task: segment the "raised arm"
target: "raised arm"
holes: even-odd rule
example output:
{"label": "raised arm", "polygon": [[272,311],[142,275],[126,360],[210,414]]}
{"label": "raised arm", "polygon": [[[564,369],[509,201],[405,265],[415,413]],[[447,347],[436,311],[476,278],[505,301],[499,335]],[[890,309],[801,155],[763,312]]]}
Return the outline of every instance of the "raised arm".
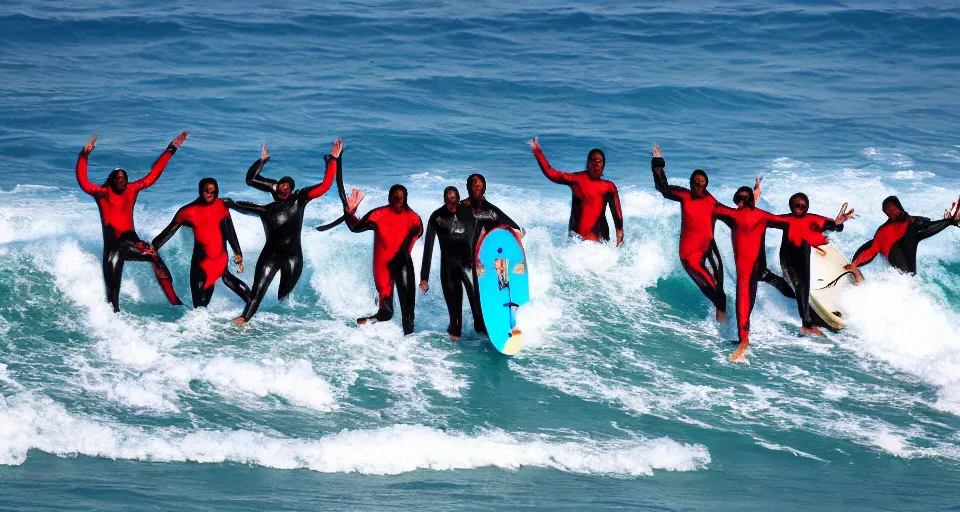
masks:
{"label": "raised arm", "polygon": [[429,218],[427,224],[427,228],[423,252],[423,256],[420,277],[421,282],[420,286],[425,294],[428,288],[426,284],[429,281],[430,269],[432,261],[432,255],[436,234],[435,223],[441,210],[437,210]]}
{"label": "raised arm", "polygon": [[248,169],[245,180],[247,185],[272,194],[276,192],[277,181],[272,179],[260,176],[265,163],[270,159],[266,145],[264,141],[261,150],[261,157],[251,165]]}
{"label": "raised arm", "polygon": [[170,142],[165,150],[154,162],[149,173],[145,177],[129,184],[136,190],[142,190],[151,186],[157,181],[171,158],[186,139],[189,131],[184,131]]}
{"label": "raised arm", "polygon": [[675,201],[681,201],[681,198],[674,192],[684,190],[682,187],[673,186],[669,185],[664,171],[665,165],[665,161],[662,157],[662,153],[658,142],[655,142],[651,164],[655,187],[663,196],[664,198]]}
{"label": "raised arm", "polygon": [[76,178],[81,189],[86,193],[95,196],[97,196],[106,192],[105,188],[90,181],[88,177],[88,156],[94,150],[97,139],[96,135],[93,134],[79,154],[75,169],[76,174]]}
{"label": "raised arm", "polygon": [[265,212],[265,206],[250,202],[244,201],[236,201],[236,202],[229,198],[223,198],[224,205],[229,208],[244,214],[259,216]]}
{"label": "raised arm", "polygon": [[329,190],[338,174],[342,171],[342,162],[341,158],[342,148],[342,139],[337,139],[334,143],[331,153],[324,157],[326,164],[326,170],[323,181],[316,185],[303,188],[300,193],[306,202],[321,196]]}
{"label": "raised arm", "polygon": [[355,233],[361,232],[374,229],[375,223],[370,220],[371,214],[378,211],[380,207],[369,212],[362,218],[358,220],[355,213],[359,205],[362,201],[364,197],[364,193],[357,189],[353,189],[352,194],[347,198],[344,217],[345,222],[350,230]]}
{"label": "raised arm", "polygon": [[543,153],[537,137],[535,137],[527,143],[531,146],[534,155],[543,174],[550,180],[556,183],[569,185],[575,181],[573,175],[555,169],[551,167],[548,161]]}

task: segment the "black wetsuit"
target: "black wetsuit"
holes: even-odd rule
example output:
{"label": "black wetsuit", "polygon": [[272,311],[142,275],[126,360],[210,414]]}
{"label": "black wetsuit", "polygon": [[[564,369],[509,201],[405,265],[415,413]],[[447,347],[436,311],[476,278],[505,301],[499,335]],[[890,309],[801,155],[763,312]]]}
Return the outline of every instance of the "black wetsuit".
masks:
{"label": "black wetsuit", "polygon": [[429,281],[430,270],[434,243],[434,234],[440,241],[440,280],[450,319],[447,333],[459,337],[462,333],[462,311],[463,289],[465,288],[473,316],[476,332],[485,332],[484,322],[479,308],[479,299],[474,283],[474,256],[472,248],[475,220],[470,207],[460,204],[453,213],[445,205],[436,210],[428,219],[421,271],[421,281]]}
{"label": "black wetsuit", "polygon": [[[480,201],[479,207],[475,207],[469,198],[461,202],[462,205],[469,207],[475,221],[471,246],[471,265],[476,266],[474,261],[479,240],[482,233],[488,232],[494,228],[505,225],[521,231],[520,226],[505,214],[497,207],[484,199]],[[479,324],[475,321],[475,330],[480,333],[486,333],[485,325],[482,320]],[[476,293],[479,293],[478,277],[474,271],[473,280],[473,287]],[[478,295],[475,308],[479,314],[482,310]],[[478,316],[482,319],[482,315]]]}
{"label": "black wetsuit", "polygon": [[301,233],[305,209],[309,201],[324,194],[331,186],[340,163],[338,159],[326,154],[327,169],[322,183],[292,192],[286,199],[281,200],[276,197],[275,189],[277,181],[259,176],[266,161],[257,160],[248,170],[246,181],[248,185],[272,193],[275,201],[266,205],[259,205],[254,203],[224,199],[225,204],[230,208],[245,214],[259,216],[263,225],[266,236],[266,240],[257,262],[251,294],[241,318],[248,322],[257,311],[269,285],[277,272],[280,272],[278,300],[284,299],[298,282],[303,268],[303,260],[301,242]]}
{"label": "black wetsuit", "polygon": [[837,224],[832,220],[818,215],[808,214],[798,217],[791,214],[778,216],[785,222],[779,256],[782,269],[785,277],[793,287],[800,317],[803,327],[823,326],[830,327],[809,306],[810,291],[810,265],[812,248],[829,243],[822,233],[828,231],[843,231],[843,224]]}
{"label": "black wetsuit", "polygon": [[853,264],[859,266],[867,264],[878,254],[883,254],[887,259],[890,265],[904,272],[916,274],[916,256],[919,242],[937,234],[948,226],[955,225],[955,221],[951,218],[933,221],[925,217],[912,217],[905,213],[898,220],[887,220],[876,232],[874,238],[862,245],[856,252],[853,259]]}

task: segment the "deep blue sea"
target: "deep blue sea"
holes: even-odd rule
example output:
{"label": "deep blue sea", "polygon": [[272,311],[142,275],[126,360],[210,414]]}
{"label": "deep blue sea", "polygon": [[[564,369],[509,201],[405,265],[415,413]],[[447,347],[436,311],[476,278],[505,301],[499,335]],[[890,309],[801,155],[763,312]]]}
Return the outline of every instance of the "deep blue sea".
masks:
{"label": "deep blue sea", "polygon": [[[707,303],[678,261],[679,206],[655,192],[649,166],[651,146],[660,141],[671,181],[682,185],[695,167],[709,171],[713,194],[728,203],[735,189],[764,175],[761,207],[782,214],[798,189],[811,196],[811,211],[832,217],[845,201],[860,214],[831,240],[849,256],[883,221],[880,200],[897,193],[910,213],[938,218],[960,192],[960,6],[946,2],[894,1],[696,2],[285,2],[5,1],[0,4],[0,490],[0,510],[960,510],[960,230],[952,228],[920,245],[918,276],[898,275],[881,258],[863,269],[868,281],[844,295],[850,326],[825,338],[800,338],[795,304],[762,285],[753,315],[750,366],[728,363],[736,323],[717,324]],[[244,185],[244,173],[266,141],[273,157],[263,174],[317,183],[333,139],[344,138],[344,180],[368,193],[360,212],[386,203],[386,190],[396,182],[408,186],[411,205],[424,219],[442,203],[442,189],[476,171],[487,175],[489,199],[525,227],[532,301],[521,310],[526,345],[518,355],[506,359],[475,333],[451,342],[435,262],[430,293],[417,298],[417,333],[404,338],[398,321],[357,328],[352,319],[375,311],[371,235],[311,229],[340,215],[335,192],[310,203],[304,229],[305,273],[287,301],[276,301],[276,280],[253,323],[241,329],[231,323],[243,304],[220,283],[208,310],[169,307],[145,263],[127,263],[121,300],[124,311],[115,316],[103,298],[100,227],[96,204],[76,186],[76,155],[92,133],[101,137],[89,168],[96,183],[119,165],[139,179],[172,138],[187,128],[191,134],[155,186],[141,193],[135,215],[138,232],[149,241],[195,193],[200,177],[217,177],[223,196],[266,203],[268,196]],[[579,171],[593,146],[607,152],[606,176],[620,187],[627,241],[621,249],[567,239],[570,191],[545,179],[524,141],[536,136],[556,169]],[[182,229],[162,251],[187,302],[192,235]],[[250,278],[265,236],[257,218],[234,214]],[[731,302],[734,278],[729,230],[717,227]],[[770,267],[778,272],[779,231],[767,236]],[[419,270],[423,242],[412,250]]]}

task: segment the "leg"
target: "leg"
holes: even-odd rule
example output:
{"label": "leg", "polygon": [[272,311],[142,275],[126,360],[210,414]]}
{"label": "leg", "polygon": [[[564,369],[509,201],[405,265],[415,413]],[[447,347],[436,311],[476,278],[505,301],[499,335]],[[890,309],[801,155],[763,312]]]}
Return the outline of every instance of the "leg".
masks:
{"label": "leg", "polygon": [[717,320],[723,322],[726,318],[726,297],[722,287],[722,264],[715,243],[711,243],[710,249],[702,255],[694,254],[680,258],[684,269],[703,293],[714,305],[717,311]]}
{"label": "leg", "polygon": [[212,296],[213,288],[212,286],[207,289],[206,284],[206,273],[200,265],[201,260],[197,258],[195,253],[191,263],[190,280],[190,284],[193,308],[207,307]]}
{"label": "leg", "polygon": [[479,293],[478,277],[475,270],[472,265],[469,268],[471,289],[467,287],[468,298],[470,301],[474,317],[474,331],[480,334],[485,334],[487,333],[484,321],[482,315],[482,310]]}
{"label": "leg", "polygon": [[462,307],[463,289],[461,285],[461,281],[458,261],[449,261],[441,255],[441,270],[440,274],[441,286],[448,311],[449,319],[448,334],[455,339],[459,339],[462,334]]}
{"label": "leg", "polygon": [[414,276],[414,269],[412,259],[408,253],[404,253],[398,255],[398,259],[392,266],[397,289],[397,294],[400,305],[402,326],[405,335],[413,334],[415,321],[415,310],[416,286]]}
{"label": "leg", "polygon": [[283,300],[292,290],[297,283],[302,273],[303,263],[302,255],[299,251],[295,254],[285,255],[280,262],[280,279],[278,295],[278,300]]}
{"label": "leg", "polygon": [[235,320],[235,323],[241,324],[249,321],[257,311],[261,302],[264,297],[269,285],[279,268],[276,262],[277,257],[271,252],[262,252],[258,260],[256,267],[253,287],[250,292],[249,299],[241,317]]}
{"label": "leg", "polygon": [[377,266],[375,258],[374,275],[375,284],[379,297],[379,307],[377,313],[371,316],[358,318],[357,322],[359,326],[369,322],[387,321],[393,318],[393,296],[394,280],[391,273],[389,262]]}
{"label": "leg", "polygon": [[107,301],[112,305],[114,312],[119,312],[119,295],[123,269],[124,261],[121,257],[117,247],[109,248],[105,246],[102,259],[103,272]]}
{"label": "leg", "polygon": [[765,262],[758,258],[751,269],[746,271],[738,265],[736,307],[738,330],[739,345],[735,352],[730,356],[730,360],[736,362],[747,362],[745,353],[749,346],[750,317],[755,303],[756,293],[758,282],[763,272],[766,268]]}
{"label": "leg", "polygon": [[167,267],[160,256],[150,245],[142,241],[134,232],[130,232],[124,236],[121,247],[120,254],[122,259],[137,261],[146,261],[151,263],[153,267],[157,281],[171,305],[182,305],[182,302],[177,295],[173,286],[172,277]]}

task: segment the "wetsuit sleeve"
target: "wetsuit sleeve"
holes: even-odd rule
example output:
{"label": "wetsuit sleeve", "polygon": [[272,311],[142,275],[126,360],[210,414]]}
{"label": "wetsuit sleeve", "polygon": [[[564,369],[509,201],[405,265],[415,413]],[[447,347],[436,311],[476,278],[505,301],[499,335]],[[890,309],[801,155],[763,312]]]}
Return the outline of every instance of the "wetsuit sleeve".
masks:
{"label": "wetsuit sleeve", "polygon": [[734,224],[732,214],[734,210],[724,205],[717,203],[714,207],[713,211],[713,215],[714,219],[719,220],[725,224],[733,230]]}
{"label": "wetsuit sleeve", "polygon": [[498,223],[507,225],[519,231],[522,230],[520,226],[497,207],[491,203],[487,202],[488,207],[496,214]]}
{"label": "wetsuit sleeve", "polygon": [[251,202],[241,201],[236,202],[228,198],[223,200],[224,204],[229,208],[244,214],[259,216],[265,212],[265,207]]}
{"label": "wetsuit sleeve", "polygon": [[618,190],[615,184],[611,182],[610,185],[610,190],[607,194],[607,199],[612,213],[614,224],[616,230],[623,230],[623,218]]}
{"label": "wetsuit sleeve", "polygon": [[400,251],[405,254],[409,254],[411,252],[412,248],[416,241],[423,233],[422,219],[415,212],[409,211],[416,219],[416,222],[410,229],[406,237],[401,245]]}
{"label": "wetsuit sleeve", "polygon": [[918,241],[934,236],[946,228],[954,224],[953,218],[947,218],[935,221],[931,221],[929,218],[923,217],[913,217],[912,223],[917,226],[918,236]]}
{"label": "wetsuit sleeve", "polygon": [[232,218],[228,212],[221,222],[221,231],[225,240],[230,246],[234,254],[242,256],[242,253]]}
{"label": "wetsuit sleeve", "polygon": [[785,230],[789,228],[789,223],[784,216],[775,215],[768,212],[762,211],[764,212],[768,227],[771,227],[776,229]]}
{"label": "wetsuit sleeve", "polygon": [[257,159],[248,169],[245,180],[247,185],[269,193],[274,193],[276,189],[277,181],[260,175],[266,162],[269,161],[269,157],[265,160]]}
{"label": "wetsuit sleeve", "polygon": [[533,150],[534,155],[542,172],[547,178],[555,183],[569,185],[575,182],[575,178],[572,174],[559,171],[551,167],[543,152],[538,148]]}
{"label": "wetsuit sleeve", "polygon": [[440,212],[439,210],[434,212],[428,220],[426,236],[424,242],[423,256],[421,270],[420,279],[423,281],[429,281],[429,277],[432,258],[432,253],[436,234],[435,223]]}
{"label": "wetsuit sleeve", "polygon": [[326,170],[323,181],[316,185],[304,188],[300,191],[304,196],[306,201],[312,200],[325,194],[331,187],[341,165],[341,159],[328,154],[324,156],[326,164]]}
{"label": "wetsuit sleeve", "polygon": [[665,161],[662,157],[656,157],[652,159],[651,164],[655,187],[663,196],[664,198],[676,201],[681,201],[681,197],[676,194],[675,191],[682,190],[686,190],[681,187],[673,186],[669,185],[664,171]]}
{"label": "wetsuit sleeve", "polygon": [[180,209],[168,225],[152,240],[151,244],[155,250],[160,250],[179,229],[182,225],[181,218],[181,213],[184,209]]}
{"label": "wetsuit sleeve", "polygon": [[345,213],[345,221],[351,232],[358,233],[374,229],[376,224],[375,221],[371,220],[371,215],[379,210],[379,207],[365,214],[362,218],[358,220],[355,215],[349,213]]}
{"label": "wetsuit sleeve", "polygon": [[870,263],[879,253],[879,249],[873,238],[871,240],[862,245],[856,252],[852,261],[852,264],[856,266],[861,266]]}
{"label": "wetsuit sleeve", "polygon": [[78,183],[81,189],[86,193],[95,196],[101,195],[106,192],[106,188],[91,182],[88,177],[88,153],[81,149],[77,162],[75,170]]}
{"label": "wetsuit sleeve", "polygon": [[169,161],[176,152],[178,148],[172,144],[168,144],[167,148],[154,162],[149,173],[145,177],[129,184],[137,191],[142,190],[151,186],[156,182],[165,168]]}

